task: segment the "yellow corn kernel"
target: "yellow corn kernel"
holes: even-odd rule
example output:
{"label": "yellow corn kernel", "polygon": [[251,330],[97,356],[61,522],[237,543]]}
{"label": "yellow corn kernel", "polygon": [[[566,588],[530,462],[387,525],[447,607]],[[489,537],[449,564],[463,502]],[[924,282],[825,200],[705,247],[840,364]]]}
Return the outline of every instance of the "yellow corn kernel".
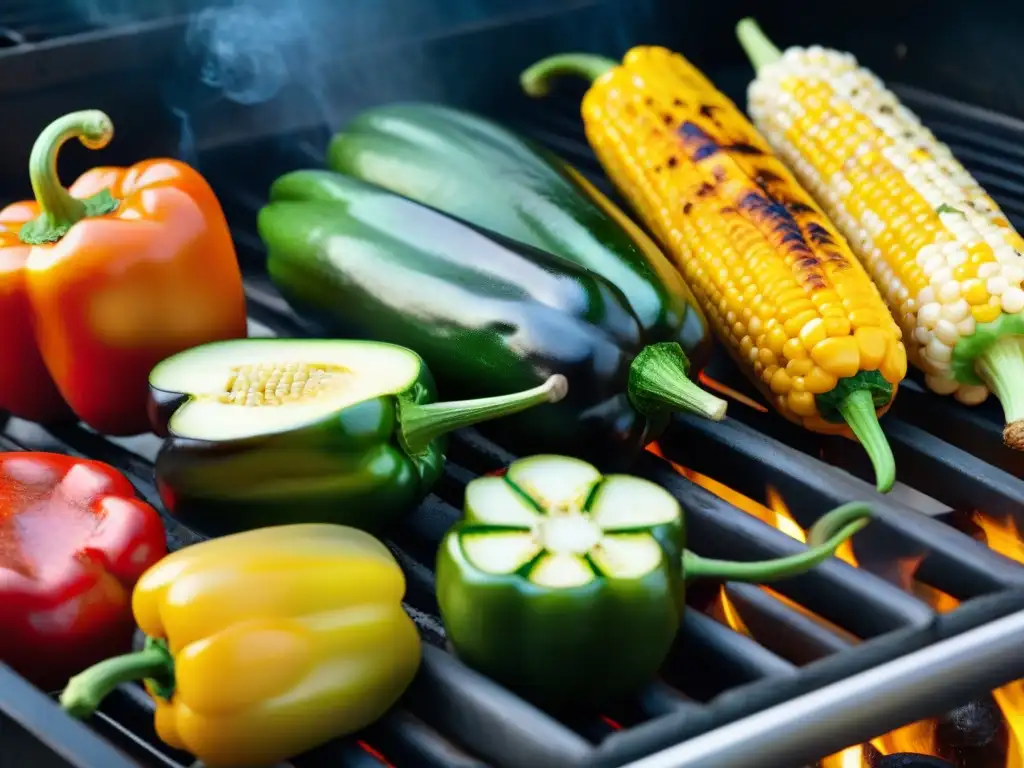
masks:
{"label": "yellow corn kernel", "polygon": [[889,337],[878,328],[863,327],[856,330],[854,336],[859,348],[861,366],[866,370],[873,370],[878,368],[884,360],[889,346]]}
{"label": "yellow corn kernel", "polygon": [[815,394],[819,394],[830,391],[838,382],[838,377],[820,367],[814,367],[808,374],[803,377],[804,385],[807,391]]}
{"label": "yellow corn kernel", "polygon": [[[720,340],[729,347],[755,385],[788,419],[830,432],[847,429],[822,420],[816,396],[834,390],[840,377],[859,375],[860,346],[853,335],[858,326],[851,313],[860,309],[862,324],[884,334],[894,354],[905,354],[897,328],[866,272],[838,230],[732,102],[719,92],[683,58],[657,46],[631,49],[623,63],[594,80],[583,101],[582,111],[588,139],[607,173],[663,245],[689,285]],[[821,363],[811,359],[819,344],[834,341],[817,352]],[[829,418],[837,418],[830,404]]]}
{"label": "yellow corn kernel", "polygon": [[[898,320],[915,364],[927,372],[926,384],[938,394],[954,394],[967,405],[983,401],[988,390],[973,381],[959,381],[954,352],[960,341],[972,337],[978,324],[1024,311],[1024,241],[999,208],[944,145],[871,74],[847,54],[818,48],[792,48],[780,55],[750,20],[743,22],[738,35],[759,70],[748,91],[749,112],[771,146],[794,169],[798,179],[817,193],[822,208],[836,222],[876,285],[892,316]],[[887,380],[898,381],[905,371],[905,356],[871,330],[880,326],[877,308],[851,284],[837,290],[858,338],[861,369],[877,368]]]}
{"label": "yellow corn kernel", "polygon": [[818,343],[812,348],[810,353],[813,361],[822,368],[838,378],[854,376],[860,368],[860,354],[859,347],[855,338],[850,336],[840,338],[828,338]]}
{"label": "yellow corn kernel", "polygon": [[989,303],[983,305],[972,307],[972,315],[977,323],[985,323],[994,321],[999,317],[1002,311],[1000,305]]}

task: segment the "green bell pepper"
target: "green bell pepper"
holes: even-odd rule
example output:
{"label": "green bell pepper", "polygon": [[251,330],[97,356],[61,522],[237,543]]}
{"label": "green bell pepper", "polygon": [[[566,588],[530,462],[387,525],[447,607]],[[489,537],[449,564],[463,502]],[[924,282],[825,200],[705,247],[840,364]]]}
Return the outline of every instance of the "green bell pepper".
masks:
{"label": "green bell pepper", "polygon": [[562,399],[568,389],[565,378],[556,374],[537,387],[521,392],[474,400],[438,403],[431,374],[415,352],[395,345],[362,341],[246,339],[206,344],[175,355],[158,364],[150,374],[150,414],[155,433],[168,437],[157,457],[155,473],[160,496],[170,512],[204,534],[218,535],[278,524],[329,522],[375,531],[395,520],[427,495],[443,470],[444,435],[453,430]]}
{"label": "green bell pepper", "polygon": [[514,461],[503,477],[484,476],[467,484],[464,519],[451,528],[440,545],[437,563],[437,597],[449,640],[458,656],[469,665],[542,706],[553,709],[584,704],[598,707],[651,681],[668,654],[683,614],[686,580],[698,577],[760,582],[800,574],[830,557],[839,545],[867,524],[871,510],[860,501],[842,506],[825,515],[810,531],[808,550],[797,555],[763,562],[734,562],[705,559],[685,550],[686,536],[682,507],[668,491],[649,481],[628,475],[603,475],[587,462],[562,456],[542,455]]}
{"label": "green bell pepper", "polygon": [[600,275],[623,293],[650,343],[678,342],[688,358],[695,376],[707,363],[713,339],[704,315],[681,276],[657,245],[624,213],[564,161],[524,137],[482,117],[440,105],[421,103],[400,103],[375,107],[359,114],[330,143],[327,153],[327,167],[379,186],[490,231],[556,255]]}

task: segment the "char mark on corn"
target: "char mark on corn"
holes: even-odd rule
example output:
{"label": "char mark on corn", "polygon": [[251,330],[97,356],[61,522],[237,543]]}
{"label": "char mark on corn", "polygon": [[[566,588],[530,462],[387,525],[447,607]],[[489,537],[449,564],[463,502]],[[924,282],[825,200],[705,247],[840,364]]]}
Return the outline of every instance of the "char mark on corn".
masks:
{"label": "char mark on corn", "polygon": [[819,409],[819,396],[830,394],[844,378],[875,371],[895,388],[906,373],[906,356],[899,329],[886,310],[880,294],[839,233],[740,111],[684,58],[658,46],[630,50],[622,64],[594,83],[584,100],[583,112],[588,138],[613,181],[622,189],[667,249],[699,300],[720,338],[766,396],[787,418],[819,432],[845,431],[838,418]]}

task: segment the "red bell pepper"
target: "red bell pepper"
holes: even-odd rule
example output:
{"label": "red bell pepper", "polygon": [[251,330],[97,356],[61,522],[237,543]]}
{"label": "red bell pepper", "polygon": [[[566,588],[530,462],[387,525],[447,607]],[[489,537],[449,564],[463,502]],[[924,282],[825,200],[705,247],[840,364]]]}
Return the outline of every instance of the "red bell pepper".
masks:
{"label": "red bell pepper", "polygon": [[104,463],[55,454],[19,452],[0,455],[0,660],[43,689],[58,689],[68,677],[102,659],[129,649],[134,628],[130,602],[133,586],[144,571],[167,553],[160,515],[149,505],[135,497],[134,487],[123,475]]}

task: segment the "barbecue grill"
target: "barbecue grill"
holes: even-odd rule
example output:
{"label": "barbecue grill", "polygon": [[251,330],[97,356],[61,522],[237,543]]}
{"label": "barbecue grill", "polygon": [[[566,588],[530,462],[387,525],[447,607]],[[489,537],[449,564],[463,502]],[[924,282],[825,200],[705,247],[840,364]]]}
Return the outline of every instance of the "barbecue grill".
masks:
{"label": "barbecue grill", "polygon": [[[432,495],[386,539],[408,577],[406,607],[425,639],[422,671],[399,705],[367,731],[293,759],[291,766],[505,767],[634,766],[796,768],[912,722],[972,706],[983,709],[990,690],[1024,677],[1024,567],[988,547],[971,511],[1024,528],[1024,456],[1001,446],[1001,414],[990,404],[971,409],[929,393],[912,373],[882,424],[895,452],[900,483],[885,497],[874,491],[867,462],[853,443],[804,432],[742,398],[730,403],[729,419],[719,424],[682,416],[635,471],[671,490],[688,512],[690,547],[710,558],[761,559],[799,552],[799,541],[744,509],[740,495],[762,500],[769,486],[804,530],[829,508],[853,499],[870,500],[877,519],[853,541],[857,567],[837,559],[766,589],[738,584],[692,587],[682,630],[658,681],[608,711],[554,718],[466,667],[449,652],[434,596],[433,558],[444,531],[457,519],[467,481],[505,466],[515,457],[472,430],[454,435],[444,476]],[[294,168],[319,166],[329,132],[364,106],[400,99],[437,100],[487,113],[534,137],[573,163],[607,194],[613,192],[584,140],[578,113],[580,91],[568,85],[540,104],[518,95],[517,73],[541,55],[576,47],[615,56],[637,41],[663,44],[681,50],[739,104],[751,74],[731,36],[733,22],[756,8],[622,0],[353,2],[342,12],[327,2],[260,3],[65,1],[42,13],[40,3],[0,2],[0,96],[7,107],[0,182],[5,200],[28,194],[26,156],[37,131],[57,114],[88,106],[110,113],[120,134],[101,160],[112,164],[158,154],[175,154],[198,166],[221,197],[246,275],[251,336],[297,336],[308,332],[267,280],[254,218],[274,177]],[[794,3],[784,18],[760,8],[766,29],[782,44],[817,42],[851,50],[894,86],[901,98],[954,150],[1020,228],[1024,228],[1024,126],[1023,91],[997,87],[1007,77],[998,54],[1015,36],[997,10],[971,7],[972,23],[993,37],[962,41],[954,64],[945,56],[968,31],[959,21],[967,6],[943,2],[929,4],[930,26],[873,2],[833,11]],[[192,759],[161,744],[152,729],[152,705],[139,686],[122,686],[86,724],[66,718],[53,700],[0,664],[0,766],[190,766]],[[151,466],[160,442],[153,435],[110,440],[84,427],[46,428],[0,414],[0,450],[56,451],[97,458],[124,471],[147,500],[159,507]],[[1002,754],[994,741],[942,758],[863,751],[871,766],[1005,766],[1005,724]],[[724,355],[708,368],[711,383],[756,399]],[[166,517],[171,549],[194,543],[199,536]],[[61,173],[68,180],[91,158],[69,146]],[[724,604],[743,621],[721,619]],[[884,31],[870,26],[872,18],[888,20]],[[723,494],[706,477],[729,487]]]}

